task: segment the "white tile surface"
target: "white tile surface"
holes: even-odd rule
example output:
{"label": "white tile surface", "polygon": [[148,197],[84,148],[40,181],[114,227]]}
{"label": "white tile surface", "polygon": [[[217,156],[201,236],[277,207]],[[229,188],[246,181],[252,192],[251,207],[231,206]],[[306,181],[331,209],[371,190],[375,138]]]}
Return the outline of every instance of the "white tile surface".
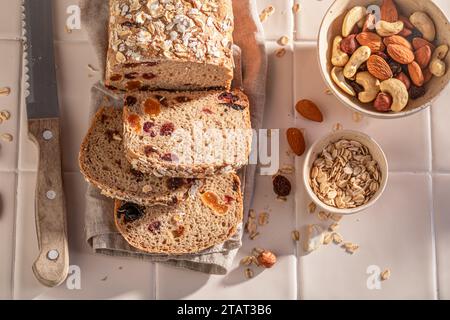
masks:
{"label": "white tile surface", "polygon": [[15,208],[16,173],[0,173],[0,252],[2,256],[0,266],[0,299],[11,299],[12,295],[12,282],[13,268],[12,270],[14,255],[14,247],[12,246],[14,235]]}
{"label": "white tile surface", "polygon": [[84,237],[84,198],[86,184],[80,174],[64,174],[64,181],[67,206],[67,214],[69,230],[70,265],[78,266],[81,271],[81,289],[69,289],[73,277],[69,276],[68,281],[57,288],[51,289],[45,288],[36,281],[31,270],[31,266],[38,253],[34,217],[34,208],[33,201],[35,181],[36,177],[34,173],[21,173],[19,178],[18,210],[16,240],[16,257],[14,282],[15,286],[14,299],[127,299],[154,299],[154,290],[153,265],[145,262],[93,255]]}
{"label": "white tile surface", "polygon": [[450,98],[450,90],[445,90],[436,102],[431,106],[432,123],[431,129],[433,150],[433,169],[440,172],[450,172],[450,141],[448,131],[448,125],[450,121],[450,110],[448,102]]}
{"label": "white tile surface", "polygon": [[322,19],[326,12],[333,2],[333,0],[294,0],[301,5],[301,9],[299,13],[295,17],[295,30],[296,40],[307,41],[315,41],[317,38],[320,26]]}
{"label": "white tile surface", "polygon": [[[336,245],[332,244],[308,255],[299,258],[299,280],[301,284],[300,298],[305,299],[436,299],[434,271],[434,249],[432,245],[432,220],[430,194],[431,180],[428,175],[418,174],[392,174],[386,192],[374,207],[359,215],[343,218],[340,230],[344,240],[359,244],[361,248],[352,256]],[[391,279],[381,283],[381,289],[369,290],[367,283],[371,279],[367,271],[370,266],[378,266],[382,271],[386,268],[391,269]],[[300,227],[310,223],[321,223],[316,218],[306,213],[306,207],[298,209]]]}
{"label": "white tile surface", "polygon": [[0,10],[0,39],[18,39],[22,33],[21,29],[20,12],[20,8],[21,0],[0,0],[0,7],[3,10]]}
{"label": "white tile surface", "polygon": [[0,135],[5,134],[10,134],[14,137],[12,142],[6,142],[0,139],[0,171],[14,171],[17,166],[18,133],[19,103],[19,92],[20,88],[19,83],[19,74],[21,58],[21,45],[19,41],[7,40],[0,40],[0,71],[0,88],[6,87],[10,88],[11,93],[7,96],[0,96],[0,111],[7,110],[11,115],[11,120],[0,122]]}
{"label": "white tile surface", "polygon": [[440,299],[450,300],[450,253],[449,249],[450,237],[450,199],[449,195],[450,185],[450,175],[435,175],[433,179],[435,223],[436,232],[437,264],[439,291],[439,295]]}
{"label": "white tile surface", "polygon": [[316,102],[324,114],[325,121],[319,124],[306,120],[298,116],[297,125],[306,128],[307,138],[310,142],[320,138],[330,132],[336,123],[342,124],[345,129],[351,129],[364,132],[372,137],[380,144],[387,156],[390,170],[404,172],[422,172],[431,170],[430,144],[429,129],[429,111],[425,111],[407,118],[395,120],[386,120],[364,117],[361,122],[354,122],[353,117],[353,112],[342,104],[334,96],[325,94],[326,84],[321,75],[316,56],[316,47],[311,45],[304,45],[296,44],[295,49],[295,70],[294,74],[295,102],[301,99],[310,99]]}
{"label": "white tile surface", "polygon": [[292,40],[293,26],[293,17],[292,12],[293,0],[259,0],[256,1],[259,14],[266,8],[272,5],[275,9],[274,13],[263,22],[264,32],[265,30],[265,36],[267,40],[278,40],[282,36],[287,36]]}

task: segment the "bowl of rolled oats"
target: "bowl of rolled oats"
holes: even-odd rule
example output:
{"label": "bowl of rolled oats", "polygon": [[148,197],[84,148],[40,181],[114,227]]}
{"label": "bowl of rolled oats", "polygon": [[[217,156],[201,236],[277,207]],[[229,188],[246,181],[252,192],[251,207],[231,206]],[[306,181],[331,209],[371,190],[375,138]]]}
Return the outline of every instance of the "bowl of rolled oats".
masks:
{"label": "bowl of rolled oats", "polygon": [[330,134],[314,143],[307,152],[304,164],[303,172],[305,188],[313,201],[321,208],[331,213],[343,215],[348,215],[360,212],[370,207],[380,198],[386,187],[388,179],[388,164],[384,152],[375,140],[363,133],[349,130],[342,130]]}

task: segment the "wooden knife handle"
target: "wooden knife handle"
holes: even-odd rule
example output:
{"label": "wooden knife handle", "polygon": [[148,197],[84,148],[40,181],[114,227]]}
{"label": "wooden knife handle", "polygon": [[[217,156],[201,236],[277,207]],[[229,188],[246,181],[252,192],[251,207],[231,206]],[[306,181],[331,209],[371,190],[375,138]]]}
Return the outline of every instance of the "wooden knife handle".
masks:
{"label": "wooden knife handle", "polygon": [[37,178],[35,215],[38,243],[40,252],[33,266],[33,271],[39,282],[48,287],[55,287],[62,283],[67,277],[69,264],[67,233],[65,202],[62,179],[61,160],[60,127],[58,118],[50,119],[34,119],[28,121],[30,139],[36,143],[39,150],[39,160]]}

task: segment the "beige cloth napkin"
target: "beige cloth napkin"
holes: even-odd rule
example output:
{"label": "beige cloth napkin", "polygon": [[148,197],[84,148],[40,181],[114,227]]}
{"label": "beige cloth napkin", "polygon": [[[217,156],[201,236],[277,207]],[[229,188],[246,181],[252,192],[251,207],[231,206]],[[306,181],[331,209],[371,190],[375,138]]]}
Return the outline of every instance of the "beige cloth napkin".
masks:
{"label": "beige cloth napkin", "polygon": [[[113,219],[113,201],[101,195],[96,188],[89,186],[86,196],[85,229],[87,241],[92,247],[95,253],[116,256],[135,258],[168,264],[177,267],[189,269],[210,274],[226,274],[229,270],[236,254],[241,245],[242,229],[242,223],[236,235],[222,244],[209,249],[197,254],[175,256],[171,255],[158,255],[145,253],[131,247],[116,230]],[[235,50],[237,80],[236,78],[233,86],[242,86],[250,100],[251,106],[252,126],[256,129],[261,128],[264,114],[267,65],[264,36],[257,11],[255,0],[234,0],[233,5],[236,28],[234,35],[235,42],[243,51]],[[106,62],[108,7],[108,0],[80,0],[82,11],[83,23],[87,30],[98,57],[103,71]],[[91,111],[95,112],[98,107],[105,104],[104,100],[107,95],[111,101],[107,104],[121,107],[120,99],[111,95],[100,83],[92,87],[91,98]],[[244,185],[244,208],[247,213],[253,197],[256,166],[252,165],[245,170]]]}

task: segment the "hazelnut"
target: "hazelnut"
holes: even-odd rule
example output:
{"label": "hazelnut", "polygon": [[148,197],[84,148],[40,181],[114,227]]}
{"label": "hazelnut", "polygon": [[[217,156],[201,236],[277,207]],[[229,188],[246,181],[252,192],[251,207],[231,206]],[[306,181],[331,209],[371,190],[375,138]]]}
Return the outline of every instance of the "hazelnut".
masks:
{"label": "hazelnut", "polygon": [[259,264],[260,265],[266,268],[270,268],[274,266],[277,260],[275,254],[269,251],[264,251],[260,253],[257,259]]}
{"label": "hazelnut", "polygon": [[359,46],[359,45],[356,39],[356,34],[353,34],[345,38],[341,41],[341,50],[351,56],[356,50]]}
{"label": "hazelnut", "polygon": [[392,97],[389,94],[385,93],[379,93],[374,103],[374,106],[377,111],[383,112],[387,112],[391,110],[392,101]]}

